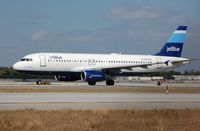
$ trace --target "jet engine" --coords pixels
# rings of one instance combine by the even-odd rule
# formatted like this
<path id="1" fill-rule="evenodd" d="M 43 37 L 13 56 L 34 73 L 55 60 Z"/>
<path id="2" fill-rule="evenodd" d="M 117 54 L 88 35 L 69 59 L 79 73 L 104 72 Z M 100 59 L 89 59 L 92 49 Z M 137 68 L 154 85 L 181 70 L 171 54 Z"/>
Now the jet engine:
<path id="1" fill-rule="evenodd" d="M 95 82 L 102 81 L 106 80 L 106 74 L 105 73 L 101 71 L 91 70 L 85 70 L 87 71 L 83 71 L 81 74 L 81 79 L 88 82 Z"/>

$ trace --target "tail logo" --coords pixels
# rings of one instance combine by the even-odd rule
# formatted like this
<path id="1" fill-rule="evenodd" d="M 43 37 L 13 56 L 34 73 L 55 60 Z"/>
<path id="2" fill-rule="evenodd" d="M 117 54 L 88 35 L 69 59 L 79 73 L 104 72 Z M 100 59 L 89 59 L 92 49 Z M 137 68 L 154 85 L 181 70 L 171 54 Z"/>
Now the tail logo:
<path id="1" fill-rule="evenodd" d="M 181 57 L 181 55 L 185 39 L 186 34 L 187 26 L 179 26 L 173 33 L 162 48 L 161 48 L 160 52 L 159 52 L 156 54 L 154 55 L 163 56 L 177 57 Z"/>
<path id="2" fill-rule="evenodd" d="M 177 48 L 174 46 L 170 46 L 172 47 L 167 47 L 167 52 L 179 52 L 180 50 L 181 49 L 177 47 Z"/>

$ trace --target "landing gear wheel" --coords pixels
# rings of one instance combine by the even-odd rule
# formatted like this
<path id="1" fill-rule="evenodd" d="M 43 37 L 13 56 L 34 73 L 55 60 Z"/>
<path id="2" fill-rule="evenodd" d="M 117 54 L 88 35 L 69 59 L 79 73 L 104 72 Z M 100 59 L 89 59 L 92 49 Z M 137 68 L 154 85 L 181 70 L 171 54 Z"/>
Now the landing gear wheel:
<path id="1" fill-rule="evenodd" d="M 88 85 L 95 85 L 97 83 L 95 82 L 88 82 Z"/>
<path id="2" fill-rule="evenodd" d="M 115 80 L 106 80 L 106 85 L 111 86 L 113 86 L 115 82 L 113 81 Z"/>
<path id="3" fill-rule="evenodd" d="M 41 85 L 42 83 L 42 81 L 41 80 L 37 80 L 36 83 L 37 85 Z"/>

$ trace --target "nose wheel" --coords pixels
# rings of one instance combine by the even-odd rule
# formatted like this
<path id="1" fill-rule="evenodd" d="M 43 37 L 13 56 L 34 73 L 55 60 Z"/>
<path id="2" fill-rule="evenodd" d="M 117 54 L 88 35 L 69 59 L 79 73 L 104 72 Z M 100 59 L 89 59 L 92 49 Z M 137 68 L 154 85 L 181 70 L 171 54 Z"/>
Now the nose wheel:
<path id="1" fill-rule="evenodd" d="M 39 85 L 50 85 L 50 82 L 46 81 L 43 81 L 40 80 L 36 81 L 36 84 Z"/>
<path id="2" fill-rule="evenodd" d="M 42 81 L 41 80 L 37 80 L 36 83 L 37 85 L 41 85 L 42 83 Z"/>

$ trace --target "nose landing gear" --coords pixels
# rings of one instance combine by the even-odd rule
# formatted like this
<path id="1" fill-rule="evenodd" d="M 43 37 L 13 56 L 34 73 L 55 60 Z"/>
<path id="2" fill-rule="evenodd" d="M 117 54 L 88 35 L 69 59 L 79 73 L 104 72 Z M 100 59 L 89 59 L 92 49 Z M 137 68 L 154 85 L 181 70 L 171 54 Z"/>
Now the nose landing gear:
<path id="1" fill-rule="evenodd" d="M 50 85 L 50 82 L 46 81 L 37 80 L 36 83 L 38 85 Z"/>
<path id="2" fill-rule="evenodd" d="M 40 79 L 36 81 L 37 86 L 38 85 L 41 85 L 42 83 L 42 81 Z"/>

